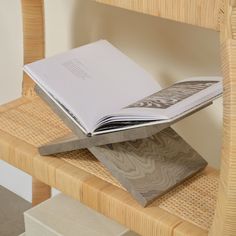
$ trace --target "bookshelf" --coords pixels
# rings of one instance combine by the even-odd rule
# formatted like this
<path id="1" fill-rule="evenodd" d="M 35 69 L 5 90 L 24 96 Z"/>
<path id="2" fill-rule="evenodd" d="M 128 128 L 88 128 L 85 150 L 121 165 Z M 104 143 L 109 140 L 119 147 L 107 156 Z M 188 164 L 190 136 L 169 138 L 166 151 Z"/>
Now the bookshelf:
<path id="1" fill-rule="evenodd" d="M 22 97 L 0 107 L 0 155 L 1 159 L 33 176 L 33 204 L 39 203 L 50 196 L 50 187 L 55 187 L 66 194 L 80 201 L 99 212 L 115 220 L 142 235 L 152 236 L 157 235 L 193 236 L 200 235 L 223 236 L 236 235 L 236 193 L 235 189 L 236 183 L 236 166 L 235 161 L 236 137 L 236 121 L 235 116 L 236 112 L 235 59 L 236 51 L 235 30 L 236 24 L 235 19 L 236 1 L 232 0 L 151 0 L 147 1 L 137 0 L 96 0 L 98 2 L 124 8 L 181 22 L 220 31 L 221 37 L 221 46 L 222 68 L 224 79 L 224 129 L 220 174 L 215 170 L 209 167 L 201 173 L 181 185 L 154 202 L 146 208 L 139 206 L 131 197 L 93 156 L 88 150 L 75 151 L 64 154 L 59 154 L 55 157 L 41 157 L 37 151 L 37 147 L 56 138 L 68 135 L 70 131 L 34 93 L 33 82 L 24 74 Z M 44 37 L 44 17 L 43 0 L 22 0 L 24 40 L 24 64 L 44 57 L 45 44 Z"/>

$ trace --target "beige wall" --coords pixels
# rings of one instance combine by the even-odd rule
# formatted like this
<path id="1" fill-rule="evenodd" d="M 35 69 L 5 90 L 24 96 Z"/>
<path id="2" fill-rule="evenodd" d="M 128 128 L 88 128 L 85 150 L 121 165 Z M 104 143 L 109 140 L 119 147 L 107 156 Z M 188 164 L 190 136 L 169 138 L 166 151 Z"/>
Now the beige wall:
<path id="1" fill-rule="evenodd" d="M 100 5 L 89 0 L 46 0 L 46 29 L 47 57 L 77 46 L 94 41 L 101 38 L 107 39 L 142 66 L 153 75 L 155 79 L 159 81 L 161 85 L 166 86 L 180 79 L 192 76 L 207 75 L 220 75 L 218 33 L 211 31 L 173 22 L 116 8 Z M 15 97 L 19 96 L 21 85 L 22 44 L 20 7 L 19 0 L 0 0 L 0 53 L 0 84 L 1 88 L 0 97 L 0 104 Z M 201 154 L 209 161 L 211 165 L 218 166 L 220 155 L 222 116 L 222 103 L 219 99 L 214 105 L 178 123 L 175 127 L 184 138 Z"/>
<path id="2" fill-rule="evenodd" d="M 16 0 L 0 0 L 0 103 L 3 103 L 20 96 L 21 81 L 22 69 L 21 71 L 22 63 L 22 36 L 21 27 L 22 25 L 21 20 L 20 5 L 20 1 Z"/>

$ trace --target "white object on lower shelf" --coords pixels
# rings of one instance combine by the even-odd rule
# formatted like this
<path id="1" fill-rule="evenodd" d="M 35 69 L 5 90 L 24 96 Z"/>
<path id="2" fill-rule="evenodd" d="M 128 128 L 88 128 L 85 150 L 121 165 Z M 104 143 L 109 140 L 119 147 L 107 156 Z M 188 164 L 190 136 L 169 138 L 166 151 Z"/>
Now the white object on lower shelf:
<path id="1" fill-rule="evenodd" d="M 106 217 L 98 213 L 82 204 L 78 201 L 72 199 L 62 194 L 60 194 L 55 197 L 29 210 L 24 213 L 25 223 L 25 229 L 26 231 L 25 236 L 79 236 L 77 235 L 86 236 L 137 236 L 137 234 L 131 231 L 125 227 Z"/>

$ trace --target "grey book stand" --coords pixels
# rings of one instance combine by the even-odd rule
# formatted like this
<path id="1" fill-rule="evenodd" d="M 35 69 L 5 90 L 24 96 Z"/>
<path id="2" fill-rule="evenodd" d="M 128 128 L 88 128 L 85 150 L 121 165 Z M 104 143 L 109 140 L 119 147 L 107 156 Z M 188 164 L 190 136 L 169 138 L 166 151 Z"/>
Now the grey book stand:
<path id="1" fill-rule="evenodd" d="M 84 134 L 73 119 L 63 107 L 59 107 L 55 100 L 49 96 L 40 88 L 36 85 L 35 89 L 37 93 L 54 111 L 72 131 L 70 135 L 56 140 L 38 148 L 41 155 L 49 155 L 78 149 L 87 148 L 110 172 L 127 190 L 142 206 L 145 206 L 153 200 L 203 169 L 207 166 L 207 162 L 186 142 L 173 130 L 170 126 L 180 120 L 211 104 L 215 98 L 193 109 L 188 111 L 180 116 L 161 124 L 150 123 L 150 125 L 122 131 L 98 135 L 89 137 Z"/>

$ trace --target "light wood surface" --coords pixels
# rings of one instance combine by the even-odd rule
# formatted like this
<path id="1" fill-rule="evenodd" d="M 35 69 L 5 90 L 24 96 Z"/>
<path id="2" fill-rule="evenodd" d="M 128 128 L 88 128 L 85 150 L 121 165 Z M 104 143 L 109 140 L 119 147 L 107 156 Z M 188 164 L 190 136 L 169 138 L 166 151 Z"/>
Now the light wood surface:
<path id="1" fill-rule="evenodd" d="M 196 223 L 195 219 L 201 219 L 204 213 L 199 214 L 195 208 L 190 208 L 204 196 L 212 203 L 213 196 L 204 188 L 202 183 L 197 185 L 197 191 L 189 190 L 191 185 L 188 184 L 176 192 L 171 192 L 168 198 L 183 203 L 173 208 L 162 208 L 156 203 L 145 209 L 142 208 L 135 203 L 127 192 L 113 185 L 58 157 L 42 157 L 38 155 L 37 148 L 29 142 L 13 133 L 25 135 L 24 130 L 29 126 L 24 126 L 12 117 L 11 108 L 17 114 L 21 114 L 25 111 L 18 108 L 21 104 L 27 105 L 31 103 L 33 94 L 31 81 L 24 79 L 24 94 L 30 99 L 22 98 L 0 107 L 1 114 L 5 114 L 8 120 L 18 125 L 13 132 L 11 126 L 0 128 L 0 158 L 35 177 L 44 183 L 57 188 L 67 194 L 83 202 L 90 207 L 138 232 L 142 235 L 152 236 L 156 235 L 171 236 L 196 235 L 203 236 L 208 234 L 208 230 Z M 224 74 L 224 136 L 222 152 L 220 183 L 216 213 L 210 233 L 211 236 L 231 236 L 236 235 L 236 208 L 235 165 L 236 119 L 236 95 L 235 60 L 236 56 L 235 21 L 235 0 L 153 0 L 148 1 L 136 0 L 97 0 L 100 2 L 144 13 L 220 31 L 222 48 L 222 67 Z M 24 23 L 25 63 L 44 56 L 43 9 L 43 0 L 22 0 L 22 4 Z M 188 209 L 192 209 L 193 216 L 176 213 L 177 209 L 187 201 L 188 208 L 182 209 L 183 214 Z M 209 185 L 212 171 L 208 169 L 199 177 L 206 176 Z M 34 138 L 31 131 L 28 136 L 32 135 L 31 142 L 35 138 L 39 140 L 45 130 L 41 130 Z M 204 202 L 200 205 L 205 207 L 205 213 L 211 211 Z M 183 192 L 182 198 L 176 197 Z M 194 178 L 191 183 L 197 183 Z M 40 126 L 35 128 L 40 130 Z M 200 197 L 196 197 L 200 193 Z"/>
<path id="2" fill-rule="evenodd" d="M 183 223 L 188 223 L 188 229 L 197 228 L 201 235 L 205 235 L 212 222 L 215 204 L 215 200 L 217 185 L 217 176 L 213 170 L 209 169 L 192 178 L 171 191 L 145 208 L 141 207 L 131 196 L 118 185 L 114 186 L 114 181 L 106 170 L 88 150 L 80 150 L 62 154 L 55 156 L 45 156 L 43 157 L 38 154 L 37 147 L 43 143 L 64 135 L 69 131 L 58 118 L 39 98 L 31 99 L 22 98 L 2 107 L 3 112 L 0 115 L 0 155 L 1 159 L 31 175 L 38 180 L 48 185 L 56 188 L 68 195 L 84 203 L 99 212 L 117 221 L 138 233 L 142 235 L 152 236 L 157 235 L 160 231 L 164 235 L 169 235 Z"/>
<path id="3" fill-rule="evenodd" d="M 24 41 L 23 39 L 24 45 L 24 64 L 30 63 L 36 60 L 43 59 L 45 55 L 45 51 L 44 22 L 44 0 L 21 0 L 22 4 L 23 22 L 23 27 L 24 35 L 23 33 Z M 22 92 L 23 96 L 31 97 L 35 95 L 34 88 L 33 90 L 34 85 L 33 81 L 24 73 L 23 80 Z"/>
<path id="4" fill-rule="evenodd" d="M 222 0 L 95 0 L 95 1 L 109 5 L 124 8 L 126 9 L 143 13 L 168 19 L 194 25 L 212 29 L 218 31 L 220 28 L 219 24 L 220 20 L 220 15 L 222 14 L 222 10 L 224 1 Z"/>
<path id="5" fill-rule="evenodd" d="M 215 219 L 210 234 L 212 236 L 220 236 L 222 235 L 227 236 L 236 235 L 236 157 L 236 86 L 236 16 L 236 0 L 227 0 L 224 8 L 225 15 L 221 27 L 221 54 L 222 68 L 224 79 L 224 124 L 223 143 L 221 163 L 221 170 L 219 191 Z"/>
<path id="6" fill-rule="evenodd" d="M 24 40 L 23 38 L 24 46 L 24 64 L 30 63 L 37 60 L 44 58 L 45 54 L 45 47 L 44 12 L 44 0 L 21 0 L 22 5 L 23 21 L 23 29 L 24 35 L 23 33 Z M 51 190 L 50 186 L 44 184 L 36 179 L 32 178 L 32 204 L 36 205 L 47 199 L 51 197 Z M 22 91 L 22 95 L 25 97 L 31 98 L 35 97 L 34 86 L 34 82 L 30 79 L 26 73 L 24 73 L 23 76 Z"/>
<path id="7" fill-rule="evenodd" d="M 51 188 L 50 186 L 43 183 L 37 179 L 35 178 L 33 178 L 32 181 L 32 205 L 35 206 L 48 199 L 51 197 Z"/>

